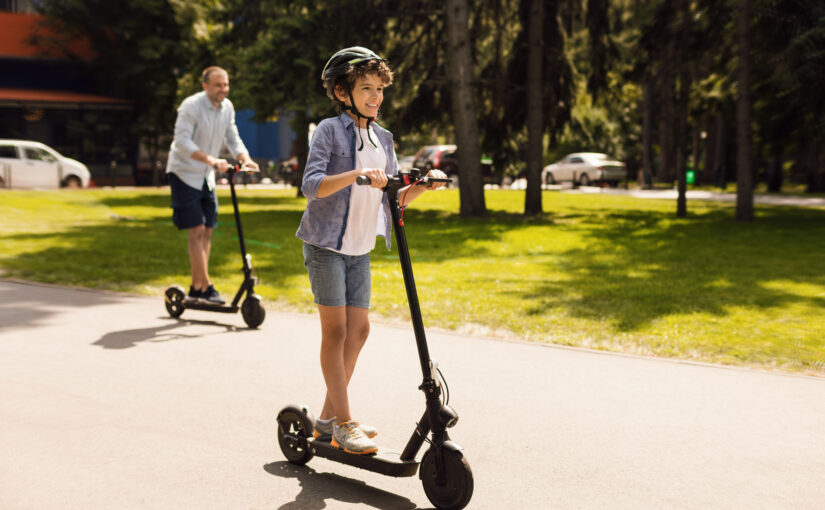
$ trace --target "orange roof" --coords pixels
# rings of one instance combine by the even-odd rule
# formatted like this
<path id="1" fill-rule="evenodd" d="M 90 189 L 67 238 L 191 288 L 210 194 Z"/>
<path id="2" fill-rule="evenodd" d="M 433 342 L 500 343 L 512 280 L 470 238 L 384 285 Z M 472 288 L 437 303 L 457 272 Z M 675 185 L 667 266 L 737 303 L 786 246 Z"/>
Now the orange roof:
<path id="1" fill-rule="evenodd" d="M 109 104 L 130 105 L 130 101 L 122 99 L 96 95 L 63 91 L 32 90 L 26 89 L 16 89 L 0 88 L 0 102 L 26 102 L 49 103 L 71 103 L 94 104 Z"/>
<path id="2" fill-rule="evenodd" d="M 47 29 L 39 24 L 44 20 L 43 16 L 31 14 L 0 12 L 0 56 L 11 57 L 46 57 L 51 56 L 43 54 L 42 50 L 31 45 L 28 41 L 29 37 L 35 34 L 48 37 L 56 35 L 53 31 Z M 74 53 L 85 58 L 92 58 L 94 54 L 87 41 L 76 41 L 68 44 L 68 48 Z M 63 55 L 51 55 L 59 57 Z"/>

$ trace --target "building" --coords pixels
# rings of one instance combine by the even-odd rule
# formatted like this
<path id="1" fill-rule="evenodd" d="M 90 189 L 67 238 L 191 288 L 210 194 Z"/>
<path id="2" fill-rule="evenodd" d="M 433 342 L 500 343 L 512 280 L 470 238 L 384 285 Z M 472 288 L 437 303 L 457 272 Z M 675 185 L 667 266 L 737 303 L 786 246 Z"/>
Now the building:
<path id="1" fill-rule="evenodd" d="M 39 141 L 53 147 L 63 154 L 83 162 L 90 168 L 94 181 L 99 185 L 132 182 L 131 161 L 136 149 L 123 144 L 125 128 L 132 114 L 132 107 L 129 101 L 95 94 L 92 83 L 87 79 L 83 62 L 73 63 L 41 52 L 29 42 L 33 34 L 48 35 L 40 24 L 42 18 L 33 12 L 30 1 L 0 1 L 0 111 L 0 138 L 13 138 Z M 91 60 L 95 54 L 89 48 L 78 42 L 72 49 L 82 57 Z"/>
<path id="2" fill-rule="evenodd" d="M 81 57 L 81 62 L 70 62 L 56 55 L 45 54 L 30 42 L 33 35 L 50 35 L 41 23 L 43 18 L 34 12 L 33 0 L 0 0 L 0 138 L 26 139 L 45 143 L 67 156 L 79 160 L 88 166 L 96 185 L 147 185 L 163 183 L 165 179 L 158 180 L 158 174 L 162 176 L 166 161 L 165 151 L 157 156 L 158 161 L 149 161 L 145 152 L 129 141 L 127 133 L 134 114 L 132 104 L 127 100 L 97 94 L 86 67 L 95 57 L 94 50 L 80 41 L 71 47 L 73 53 Z M 289 158 L 294 137 L 286 118 L 273 122 L 252 123 L 253 112 L 241 109 L 236 115 L 239 131 L 252 156 L 265 168 L 271 160 L 275 163 Z"/>

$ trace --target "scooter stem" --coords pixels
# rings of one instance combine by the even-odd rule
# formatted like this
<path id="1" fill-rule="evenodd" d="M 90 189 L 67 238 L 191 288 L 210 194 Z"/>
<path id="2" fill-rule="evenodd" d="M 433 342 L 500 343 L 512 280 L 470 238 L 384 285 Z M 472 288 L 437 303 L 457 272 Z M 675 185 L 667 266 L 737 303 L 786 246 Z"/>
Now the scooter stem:
<path id="1" fill-rule="evenodd" d="M 251 268 L 249 267 L 247 254 L 238 205 L 235 187 L 234 178 L 239 172 L 240 163 L 232 162 L 229 169 L 228 174 L 235 221 L 238 235 L 243 262 L 243 271 L 248 278 Z"/>
<path id="2" fill-rule="evenodd" d="M 413 275 L 411 261 L 403 224 L 401 220 L 401 207 L 398 201 L 398 189 L 392 187 L 387 190 L 394 230 L 409 305 L 423 377 L 425 382 L 432 380 L 430 368 L 430 359 L 422 317 Z"/>

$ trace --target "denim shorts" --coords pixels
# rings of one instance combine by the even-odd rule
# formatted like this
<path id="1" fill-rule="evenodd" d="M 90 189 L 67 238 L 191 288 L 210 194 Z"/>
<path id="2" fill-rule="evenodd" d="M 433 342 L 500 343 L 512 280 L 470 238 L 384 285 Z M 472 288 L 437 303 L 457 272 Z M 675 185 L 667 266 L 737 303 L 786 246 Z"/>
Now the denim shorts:
<path id="1" fill-rule="evenodd" d="M 173 210 L 173 222 L 180 230 L 189 229 L 200 225 L 204 225 L 209 228 L 216 228 L 218 215 L 218 203 L 216 194 L 214 190 L 209 190 L 205 181 L 201 190 L 193 188 L 184 183 L 175 173 L 169 173 L 169 180 L 171 195 L 171 206 Z"/>
<path id="2" fill-rule="evenodd" d="M 304 258 L 316 304 L 333 307 L 344 306 L 350 306 L 370 309 L 370 290 L 371 282 L 369 253 L 357 256 L 345 255 L 309 244 L 304 242 L 303 247 Z"/>

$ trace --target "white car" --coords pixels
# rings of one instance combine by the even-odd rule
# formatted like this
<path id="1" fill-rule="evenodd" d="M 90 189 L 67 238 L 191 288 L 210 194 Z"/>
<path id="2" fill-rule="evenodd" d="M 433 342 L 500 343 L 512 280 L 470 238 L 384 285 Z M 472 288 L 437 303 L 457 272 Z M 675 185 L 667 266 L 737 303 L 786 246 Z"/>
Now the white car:
<path id="1" fill-rule="evenodd" d="M 90 173 L 86 165 L 75 160 L 62 155 L 52 148 L 42 143 L 31 141 L 7 139 L 0 139 L 0 188 L 49 188 L 66 187 L 73 188 L 88 187 L 91 179 Z"/>
<path id="2" fill-rule="evenodd" d="M 599 182 L 603 182 L 615 185 L 626 179 L 626 165 L 605 154 L 599 153 L 574 153 L 566 156 L 559 161 L 545 167 L 542 172 L 542 183 L 549 185 L 564 182 L 570 182 L 585 186 Z"/>

